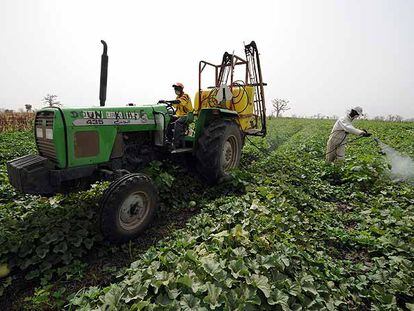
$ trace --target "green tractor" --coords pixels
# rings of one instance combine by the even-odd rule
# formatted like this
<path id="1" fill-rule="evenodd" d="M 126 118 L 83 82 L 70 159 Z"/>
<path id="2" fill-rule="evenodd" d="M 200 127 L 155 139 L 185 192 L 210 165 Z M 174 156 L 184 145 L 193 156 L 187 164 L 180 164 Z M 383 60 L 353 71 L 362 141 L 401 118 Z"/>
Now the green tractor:
<path id="1" fill-rule="evenodd" d="M 239 165 L 243 145 L 246 135 L 265 137 L 266 133 L 265 103 L 261 70 L 258 50 L 254 41 L 244 47 L 246 58 L 239 57 L 233 54 L 224 53 L 222 63 L 218 65 L 203 61 L 199 62 L 199 88 L 194 101 L 194 111 L 189 113 L 185 135 L 179 149 L 172 148 L 173 126 L 176 119 L 172 101 L 161 101 L 157 104 L 119 107 L 105 107 L 108 63 L 107 44 L 102 40 L 103 52 L 101 59 L 100 100 L 100 107 L 76 108 L 47 107 L 37 111 L 34 124 L 34 132 L 38 154 L 20 157 L 7 163 L 8 176 L 11 184 L 19 191 L 24 193 L 49 196 L 59 192 L 68 192 L 98 180 L 112 180 L 101 201 L 101 226 L 103 234 L 107 239 L 120 242 L 134 238 L 145 229 L 152 219 L 158 203 L 158 192 L 150 178 L 139 172 L 153 160 L 176 154 L 186 154 L 195 159 L 197 169 L 202 179 L 211 184 L 219 182 L 228 175 L 229 171 Z M 210 68 L 210 75 L 214 77 L 213 85 L 202 89 L 203 75 Z M 236 74 L 241 74 L 243 80 L 235 80 Z"/>

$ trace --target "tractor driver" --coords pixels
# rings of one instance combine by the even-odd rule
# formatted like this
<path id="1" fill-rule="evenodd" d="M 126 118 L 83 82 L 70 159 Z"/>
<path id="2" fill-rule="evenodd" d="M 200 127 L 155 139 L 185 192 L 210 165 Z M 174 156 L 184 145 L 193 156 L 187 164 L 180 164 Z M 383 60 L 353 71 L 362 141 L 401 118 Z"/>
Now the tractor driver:
<path id="1" fill-rule="evenodd" d="M 180 148 L 182 145 L 182 139 L 184 135 L 185 127 L 188 122 L 187 114 L 193 110 L 191 100 L 188 94 L 184 93 L 184 87 L 182 83 L 176 83 L 171 87 L 173 87 L 176 95 L 177 95 L 176 99 L 176 103 L 172 104 L 176 111 L 174 115 L 178 118 L 176 119 L 174 126 L 173 149 Z"/>

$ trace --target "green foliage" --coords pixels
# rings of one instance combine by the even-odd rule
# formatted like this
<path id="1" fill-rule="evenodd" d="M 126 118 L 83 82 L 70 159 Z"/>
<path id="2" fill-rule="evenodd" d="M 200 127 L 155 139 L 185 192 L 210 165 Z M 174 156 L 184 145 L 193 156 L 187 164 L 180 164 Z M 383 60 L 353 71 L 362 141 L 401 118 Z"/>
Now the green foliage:
<path id="1" fill-rule="evenodd" d="M 138 246 L 130 243 L 115 249 L 103 244 L 96 223 L 97 203 L 105 185 L 98 184 L 88 191 L 68 196 L 56 196 L 50 199 L 19 195 L 9 186 L 2 165 L 0 204 L 0 257 L 0 267 L 10 268 L 10 273 L 2 279 L 2 288 L 13 286 L 14 277 L 20 270 L 29 278 L 44 281 L 26 301 L 29 309 L 61 309 L 70 298 L 69 308 L 115 310 L 121 309 L 142 310 L 299 310 L 304 309 L 350 310 L 369 309 L 378 310 L 413 309 L 414 293 L 413 237 L 414 217 L 414 187 L 406 183 L 395 183 L 388 176 L 388 166 L 371 139 L 359 140 L 347 147 L 346 161 L 341 165 L 325 164 L 323 153 L 332 121 L 283 119 L 274 119 L 269 122 L 269 133 L 265 140 L 255 139 L 246 142 L 240 170 L 233 172 L 233 179 L 217 187 L 206 187 L 184 169 L 169 162 L 154 162 L 147 170 L 158 186 L 161 198 L 160 217 L 172 210 L 200 209 L 199 213 L 191 218 L 183 229 L 177 230 L 136 257 Z M 55 285 L 56 278 L 83 280 L 87 254 L 106 251 L 108 259 L 112 252 L 123 252 L 135 259 L 130 267 L 120 272 L 118 278 L 99 286 L 87 286 L 77 293 L 69 287 Z M 368 129 L 386 143 L 414 157 L 412 139 L 414 124 L 361 121 L 357 126 Z M 33 146 L 16 150 L 6 136 L 0 136 L 2 142 L 0 163 L 33 150 Z M 8 133 L 12 139 L 20 138 L 27 141 L 31 134 Z"/>
<path id="2" fill-rule="evenodd" d="M 215 309 L 233 310 L 366 309 L 388 309 L 411 308 L 414 295 L 413 236 L 414 189 L 411 185 L 394 183 L 387 176 L 387 165 L 371 141 L 359 141 L 349 146 L 347 160 L 341 165 L 326 164 L 323 160 L 324 147 L 332 121 L 283 119 L 272 121 L 267 141 L 256 140 L 246 146 L 242 169 L 234 174 L 233 185 L 244 188 L 244 195 L 229 195 L 214 199 L 203 206 L 201 212 L 190 220 L 185 229 L 178 231 L 143 254 L 125 273 L 122 280 L 108 287 L 85 289 L 71 301 L 73 306 L 87 308 L 153 310 L 170 309 L 200 310 Z M 386 123 L 365 122 L 364 126 L 376 132 L 392 126 Z M 411 122 L 405 130 L 413 131 L 414 126 Z M 395 147 L 409 146 L 404 140 Z M 408 139 L 410 135 L 398 134 L 403 139 Z M 264 153 L 255 147 L 268 150 Z M 401 131 L 398 125 L 393 131 Z"/>
<path id="3" fill-rule="evenodd" d="M 95 221 L 97 213 L 97 203 L 105 185 L 94 185 L 91 190 L 66 196 L 58 195 L 49 199 L 35 196 L 17 194 L 8 182 L 5 166 L 5 161 L 35 151 L 31 133 L 13 133 L 0 134 L 0 179 L 1 183 L 0 202 L 0 265 L 10 276 L 0 285 L 0 294 L 12 283 L 15 276 L 20 273 L 24 275 L 25 280 L 40 279 L 44 285 L 54 276 L 58 277 L 72 273 L 73 268 L 83 264 L 79 261 L 92 247 L 96 243 L 102 240 L 102 238 Z"/>

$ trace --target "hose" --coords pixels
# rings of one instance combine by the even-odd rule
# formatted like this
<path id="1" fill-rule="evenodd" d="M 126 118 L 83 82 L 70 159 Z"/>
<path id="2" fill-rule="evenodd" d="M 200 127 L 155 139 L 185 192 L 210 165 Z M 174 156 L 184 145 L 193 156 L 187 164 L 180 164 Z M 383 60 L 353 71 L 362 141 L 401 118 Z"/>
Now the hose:
<path id="1" fill-rule="evenodd" d="M 354 142 L 362 138 L 364 138 L 364 136 L 359 136 L 354 139 L 350 140 L 351 141 L 344 142 L 346 135 L 338 146 L 337 146 L 332 150 L 321 155 L 322 156 L 312 157 L 313 159 L 324 157 L 329 154 L 335 151 L 341 146 L 343 146 Z M 270 154 L 269 150 L 264 149 L 258 146 L 251 141 L 247 135 L 246 138 L 257 150 L 258 150 L 264 154 L 264 155 L 269 156 Z M 378 138 L 373 138 L 374 141 L 378 143 L 380 143 L 379 142 Z"/>
<path id="2" fill-rule="evenodd" d="M 327 152 L 322 156 L 325 156 L 337 150 L 339 147 L 344 146 L 355 141 L 360 139 L 364 137 L 363 136 L 359 136 L 352 140 L 345 142 L 343 141 L 345 140 L 347 136 L 345 135 L 341 142 L 332 150 L 328 152 Z"/>
<path id="3" fill-rule="evenodd" d="M 244 97 L 245 93 L 247 98 L 246 102 L 246 104 L 242 109 L 238 111 L 236 109 L 236 112 L 240 114 L 246 110 L 250 102 L 250 98 L 248 92 L 247 92 L 245 83 L 241 80 L 237 80 L 232 83 L 232 87 L 233 86 L 239 87 L 237 94 L 232 94 L 233 104 L 236 105 L 242 101 Z M 219 88 L 213 88 L 208 94 L 201 102 L 201 107 L 205 102 L 210 107 L 217 107 L 218 103 L 218 101 L 216 98 Z M 236 98 L 240 98 L 236 101 L 234 101 L 234 99 L 238 99 Z"/>

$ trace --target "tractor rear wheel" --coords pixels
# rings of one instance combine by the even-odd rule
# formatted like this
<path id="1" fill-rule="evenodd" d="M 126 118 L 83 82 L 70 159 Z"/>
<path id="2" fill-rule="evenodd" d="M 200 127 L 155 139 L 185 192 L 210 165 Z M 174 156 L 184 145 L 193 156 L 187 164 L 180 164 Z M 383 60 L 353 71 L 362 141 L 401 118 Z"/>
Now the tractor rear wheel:
<path id="1" fill-rule="evenodd" d="M 143 174 L 137 173 L 125 175 L 112 183 L 106 191 L 101 202 L 101 230 L 104 236 L 109 240 L 115 242 L 124 242 L 134 238 L 140 234 L 146 228 L 153 218 L 158 204 L 158 193 L 156 188 L 149 177 Z"/>
<path id="2" fill-rule="evenodd" d="M 196 152 L 197 164 L 198 171 L 207 182 L 211 184 L 219 182 L 224 178 L 228 176 L 231 169 L 238 167 L 240 162 L 242 145 L 242 137 L 240 129 L 235 122 L 224 120 L 217 120 L 206 127 L 203 133 L 198 140 L 198 148 Z"/>

